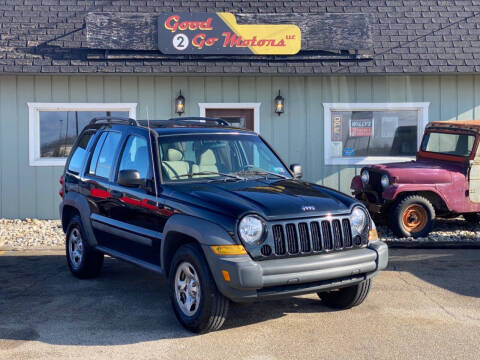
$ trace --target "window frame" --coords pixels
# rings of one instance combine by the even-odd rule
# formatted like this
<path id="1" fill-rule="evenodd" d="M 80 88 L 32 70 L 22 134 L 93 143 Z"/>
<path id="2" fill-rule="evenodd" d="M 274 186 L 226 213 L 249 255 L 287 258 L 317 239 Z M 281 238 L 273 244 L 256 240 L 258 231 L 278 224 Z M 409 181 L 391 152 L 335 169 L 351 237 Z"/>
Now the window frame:
<path id="1" fill-rule="evenodd" d="M 411 110 L 418 111 L 417 126 L 417 152 L 421 143 L 424 131 L 427 124 L 429 115 L 428 113 L 430 102 L 396 102 L 394 103 L 323 103 L 324 109 L 324 161 L 325 165 L 368 165 L 379 164 L 387 162 L 398 162 L 415 160 L 415 156 L 377 156 L 355 157 L 333 157 L 331 151 L 331 116 L 332 112 L 345 111 L 394 111 Z"/>
<path id="2" fill-rule="evenodd" d="M 56 111 L 62 112 L 67 111 L 128 111 L 130 118 L 136 119 L 136 111 L 137 103 L 46 103 L 28 102 L 29 116 L 29 166 L 65 166 L 68 157 L 61 157 L 57 158 L 51 157 L 40 157 L 40 111 L 47 111 L 51 112 Z"/>

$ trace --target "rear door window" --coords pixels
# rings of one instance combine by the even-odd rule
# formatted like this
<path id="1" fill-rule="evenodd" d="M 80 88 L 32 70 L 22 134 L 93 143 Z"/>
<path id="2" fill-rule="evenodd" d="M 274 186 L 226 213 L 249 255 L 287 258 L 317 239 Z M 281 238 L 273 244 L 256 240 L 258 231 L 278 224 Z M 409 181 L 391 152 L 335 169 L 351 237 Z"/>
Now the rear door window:
<path id="1" fill-rule="evenodd" d="M 77 174 L 81 173 L 80 172 L 87 153 L 87 148 L 94 138 L 95 131 L 86 131 L 81 137 L 70 159 L 68 166 L 68 171 Z"/>
<path id="2" fill-rule="evenodd" d="M 120 143 L 121 137 L 121 133 L 112 131 L 107 131 L 102 134 L 96 146 L 92 159 L 90 163 L 89 174 L 105 178 L 109 178 L 113 167 L 113 162 L 115 155 Z"/>

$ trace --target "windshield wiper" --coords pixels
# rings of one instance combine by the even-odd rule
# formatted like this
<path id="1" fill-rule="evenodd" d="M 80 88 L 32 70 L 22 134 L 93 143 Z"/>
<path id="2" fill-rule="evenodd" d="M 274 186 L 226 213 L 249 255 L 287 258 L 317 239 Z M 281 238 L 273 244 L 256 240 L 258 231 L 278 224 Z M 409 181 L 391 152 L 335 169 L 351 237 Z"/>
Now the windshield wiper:
<path id="1" fill-rule="evenodd" d="M 212 175 L 217 175 L 238 180 L 245 180 L 245 179 L 237 175 L 229 174 L 225 173 L 206 171 L 202 171 L 204 172 L 187 173 L 189 174 L 179 175 L 175 175 L 176 178 L 188 177 L 189 179 L 195 177 L 193 176 Z M 215 178 L 210 176 L 205 177 L 214 180 L 219 180 Z"/>
<path id="2" fill-rule="evenodd" d="M 266 178 L 268 178 L 268 175 L 274 176 L 285 179 L 288 179 L 288 177 L 284 175 L 272 172 L 265 170 L 261 169 L 263 170 L 247 170 L 249 171 L 240 172 L 240 174 L 249 174 L 262 175 L 266 175 Z"/>

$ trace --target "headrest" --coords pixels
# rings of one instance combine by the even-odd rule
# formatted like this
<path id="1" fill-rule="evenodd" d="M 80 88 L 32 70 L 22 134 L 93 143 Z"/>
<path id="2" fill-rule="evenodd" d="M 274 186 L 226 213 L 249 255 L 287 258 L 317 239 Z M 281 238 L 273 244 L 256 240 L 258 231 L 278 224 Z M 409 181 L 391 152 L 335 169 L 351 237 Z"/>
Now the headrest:
<path id="1" fill-rule="evenodd" d="M 200 157 L 200 164 L 203 165 L 215 165 L 216 163 L 216 158 L 214 152 L 210 149 L 208 149 L 202 153 Z"/>
<path id="2" fill-rule="evenodd" d="M 180 150 L 172 148 L 171 147 L 168 151 L 167 155 L 168 161 L 181 161 L 183 158 L 183 154 Z"/>

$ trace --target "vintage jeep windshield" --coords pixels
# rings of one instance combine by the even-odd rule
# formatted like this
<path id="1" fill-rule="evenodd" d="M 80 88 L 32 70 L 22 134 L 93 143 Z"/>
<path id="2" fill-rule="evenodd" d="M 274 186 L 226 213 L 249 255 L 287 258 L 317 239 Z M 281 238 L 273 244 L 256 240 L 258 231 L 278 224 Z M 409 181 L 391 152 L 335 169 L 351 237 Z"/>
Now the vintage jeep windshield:
<path id="1" fill-rule="evenodd" d="M 470 156 L 475 142 L 475 136 L 466 134 L 461 134 L 438 132 L 427 132 L 425 136 L 421 147 L 422 151 L 428 152 L 439 153 L 449 155 L 465 157 Z"/>
<path id="2" fill-rule="evenodd" d="M 249 134 L 230 134 L 226 133 L 218 134 L 202 134 L 171 135 L 159 137 L 159 144 L 162 163 L 162 177 L 165 182 L 193 182 L 219 180 L 239 180 L 256 177 L 275 178 L 291 178 L 290 173 L 281 161 L 265 143 L 257 136 Z"/>

